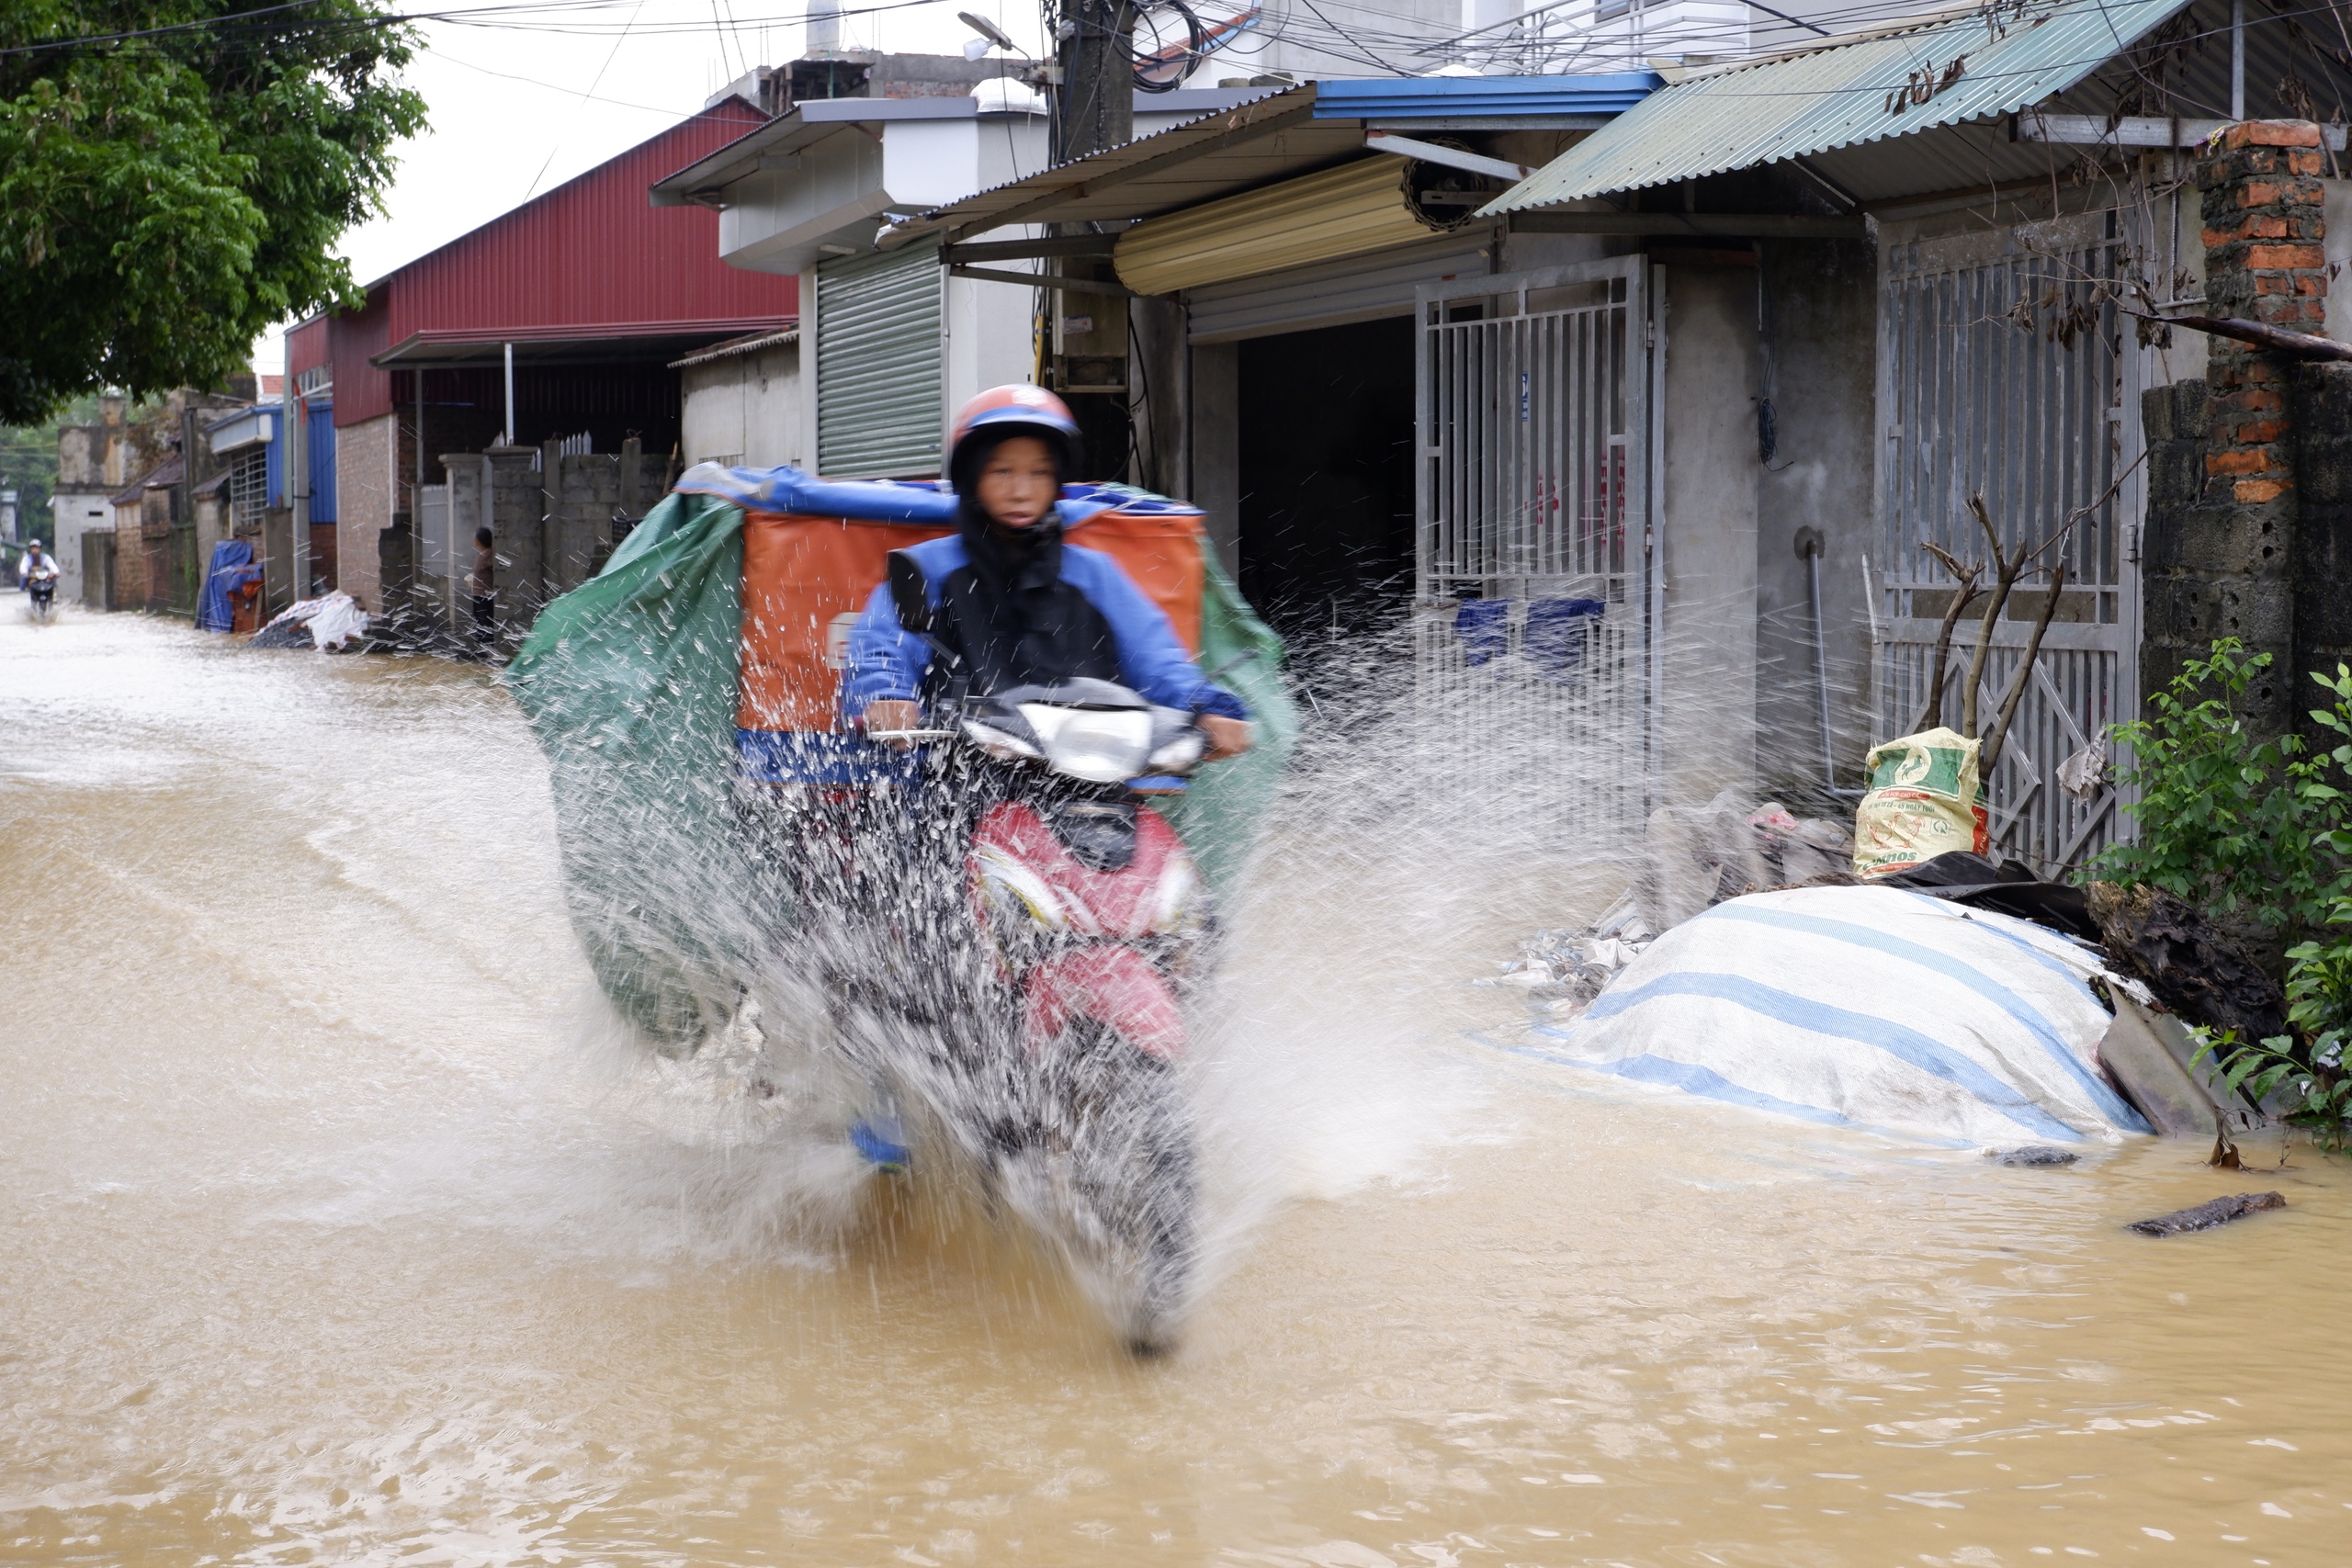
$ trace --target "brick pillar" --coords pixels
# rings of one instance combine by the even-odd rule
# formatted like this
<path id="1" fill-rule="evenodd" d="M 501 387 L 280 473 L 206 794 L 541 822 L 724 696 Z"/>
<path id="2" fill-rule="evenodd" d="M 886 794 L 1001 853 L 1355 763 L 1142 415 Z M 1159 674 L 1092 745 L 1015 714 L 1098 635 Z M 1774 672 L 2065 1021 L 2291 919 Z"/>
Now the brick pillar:
<path id="1" fill-rule="evenodd" d="M 2291 366 L 2265 350 L 2214 335 L 2206 351 L 2204 493 L 2188 521 L 2182 564 L 2224 591 L 2230 611 L 2210 635 L 2235 635 L 2253 651 L 2272 655 L 2268 676 L 2247 691 L 2243 717 L 2258 733 L 2287 731 L 2304 706 L 2296 659 L 2296 424 L 2288 413 Z M 2197 167 L 2197 186 L 2204 195 L 2206 314 L 2237 318 L 2297 332 L 2319 332 L 2326 319 L 2326 231 L 2319 175 L 2319 127 L 2305 120 L 2250 120 L 2224 130 L 2215 152 Z"/>

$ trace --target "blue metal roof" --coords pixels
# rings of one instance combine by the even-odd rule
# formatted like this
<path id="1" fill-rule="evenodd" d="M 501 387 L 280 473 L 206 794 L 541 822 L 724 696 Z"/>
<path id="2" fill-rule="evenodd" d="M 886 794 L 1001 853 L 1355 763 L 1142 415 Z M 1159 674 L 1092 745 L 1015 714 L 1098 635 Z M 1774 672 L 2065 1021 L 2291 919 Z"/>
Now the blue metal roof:
<path id="1" fill-rule="evenodd" d="M 1319 82 L 1313 113 L 1316 118 L 1367 118 L 1396 119 L 1474 117 L 1615 115 L 1636 107 L 1663 83 L 1656 73 L 1639 72 L 1583 75 L 1417 77 Z"/>
<path id="2" fill-rule="evenodd" d="M 2188 5 L 2191 0 L 2029 0 L 2018 12 L 1972 9 L 1858 40 L 1696 77 L 1658 91 L 1481 209 L 1482 216 L 1686 180 L 2013 112 L 2070 88 Z"/>

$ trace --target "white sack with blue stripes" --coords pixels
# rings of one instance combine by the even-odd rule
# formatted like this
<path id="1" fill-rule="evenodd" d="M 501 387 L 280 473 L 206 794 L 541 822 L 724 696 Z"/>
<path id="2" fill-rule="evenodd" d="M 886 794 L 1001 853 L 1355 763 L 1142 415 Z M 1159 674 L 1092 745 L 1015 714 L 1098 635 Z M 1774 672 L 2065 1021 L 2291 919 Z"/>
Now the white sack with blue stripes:
<path id="1" fill-rule="evenodd" d="M 1621 972 L 1574 1023 L 1539 1028 L 1551 1055 L 1625 1077 L 1819 1122 L 1851 1124 L 1984 1145 L 2110 1141 L 2151 1129 L 2100 1073 L 2095 1054 L 2111 1016 L 2088 982 L 2105 972 L 2098 953 L 2068 937 L 2032 923 L 1894 888 L 1844 886 L 1766 892 L 1726 901 L 1668 931 Z"/>

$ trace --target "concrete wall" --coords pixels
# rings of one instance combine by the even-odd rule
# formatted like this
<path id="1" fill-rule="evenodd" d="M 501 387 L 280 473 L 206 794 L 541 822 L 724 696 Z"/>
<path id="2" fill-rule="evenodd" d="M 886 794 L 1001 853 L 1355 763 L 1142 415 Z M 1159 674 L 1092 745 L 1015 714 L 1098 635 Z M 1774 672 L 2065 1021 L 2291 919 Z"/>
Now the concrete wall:
<path id="1" fill-rule="evenodd" d="M 1758 764 L 1761 792 L 1785 798 L 1823 785 L 1819 690 L 1807 564 L 1794 547 L 1800 529 L 1818 529 L 1825 546 L 1818 570 L 1831 709 L 1831 755 L 1839 786 L 1859 787 L 1863 759 L 1873 739 L 1870 609 L 1862 571 L 1874 532 L 1877 276 L 1875 250 L 1868 242 L 1772 242 L 1763 247 L 1759 274 L 1777 449 L 1768 463 L 1758 451 Z"/>
<path id="2" fill-rule="evenodd" d="M 631 440 L 621 453 L 562 457 L 553 443 L 542 447 L 493 447 L 484 454 L 443 454 L 455 533 L 459 540 L 458 583 L 432 578 L 419 582 L 420 598 L 452 616 L 459 632 L 470 625 L 470 588 L 462 581 L 473 565 L 473 532 L 486 524 L 492 530 L 498 619 L 511 634 L 526 629 L 547 601 L 576 587 L 601 570 L 616 543 L 616 517 L 639 518 L 662 497 L 668 455 L 644 455 Z"/>
<path id="3" fill-rule="evenodd" d="M 106 491 L 60 490 L 51 495 L 51 516 L 41 536 L 62 567 L 60 597 L 81 603 L 84 595 L 82 535 L 91 528 L 110 529 L 115 522 L 109 495 Z"/>
<path id="4" fill-rule="evenodd" d="M 1238 343 L 1191 345 L 1188 356 L 1187 389 L 1190 405 L 1187 420 L 1188 455 L 1185 497 L 1205 512 L 1207 531 L 1227 572 L 1238 578 L 1241 568 L 1239 547 L 1239 513 Z"/>
<path id="5" fill-rule="evenodd" d="M 1031 290 L 1021 287 L 951 276 L 944 279 L 943 431 L 955 411 L 980 390 L 1001 385 L 1037 379 L 1030 315 Z M 1116 314 L 1115 300 L 1099 300 L 1093 309 Z M 1000 270 L 1023 270 L 1030 264 L 1005 264 Z M 1085 309 L 1083 305 L 1064 304 L 1060 309 Z M 1080 296 L 1057 296 L 1064 300 L 1080 300 Z"/>
<path id="6" fill-rule="evenodd" d="M 398 444 L 395 427 L 398 414 L 387 414 L 336 430 L 337 586 L 372 614 L 383 610 L 382 585 L 379 579 L 379 536 L 392 525 L 399 487 L 395 465 Z"/>
<path id="7" fill-rule="evenodd" d="M 682 460 L 688 465 L 710 459 L 763 468 L 786 464 L 805 468 L 809 455 L 802 446 L 806 425 L 801 406 L 801 355 L 796 341 L 686 367 L 682 371 L 683 395 Z"/>
<path id="8" fill-rule="evenodd" d="M 1752 398 L 1758 373 L 1755 271 L 1739 267 L 1675 266 L 1667 268 L 1662 547 L 1666 570 L 1665 682 L 1661 708 L 1668 804 L 1699 804 L 1728 787 L 1753 792 L 1757 761 L 1758 460 Z"/>

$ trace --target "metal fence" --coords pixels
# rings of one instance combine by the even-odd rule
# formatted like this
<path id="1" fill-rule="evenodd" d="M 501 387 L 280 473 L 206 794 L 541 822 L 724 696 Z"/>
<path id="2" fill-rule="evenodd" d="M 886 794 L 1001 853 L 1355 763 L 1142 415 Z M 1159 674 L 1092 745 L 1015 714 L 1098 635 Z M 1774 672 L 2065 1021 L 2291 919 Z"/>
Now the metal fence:
<path id="1" fill-rule="evenodd" d="M 1419 290 L 1418 597 L 1413 630 L 1417 686 L 1430 722 L 1448 733 L 1433 752 L 1454 760 L 1447 785 L 1561 831 L 1624 831 L 1636 826 L 1649 803 L 1653 768 L 1650 478 L 1655 446 L 1652 344 L 1644 264 L 1633 259 L 1429 285 Z"/>
<path id="2" fill-rule="evenodd" d="M 1922 546 L 1933 541 L 1964 562 L 1990 560 L 1985 539 L 1967 503 L 1978 493 L 2008 549 L 2041 541 L 2075 512 L 2087 508 L 2063 547 L 2043 559 L 2067 563 L 2066 587 L 2006 750 L 1985 788 L 1996 852 L 2022 857 L 2045 873 L 2080 863 L 2119 830 L 2111 786 L 2080 801 L 2060 789 L 2058 766 L 2134 711 L 2139 590 L 2122 519 L 2136 514 L 2139 482 L 2126 468 L 2137 444 L 2137 359 L 2103 285 L 2117 270 L 2114 219 L 2105 216 L 1932 242 L 1890 243 L 1883 251 L 1880 406 L 1886 423 L 1876 567 L 1889 622 L 1880 648 L 1877 724 L 1883 738 L 1914 730 L 1927 703 L 1933 644 L 1954 582 Z M 2029 572 L 1994 633 L 1980 699 L 1980 724 L 1989 724 L 2050 588 L 2047 572 Z M 1983 600 L 1958 627 L 1943 714 L 1954 728 Z"/>

